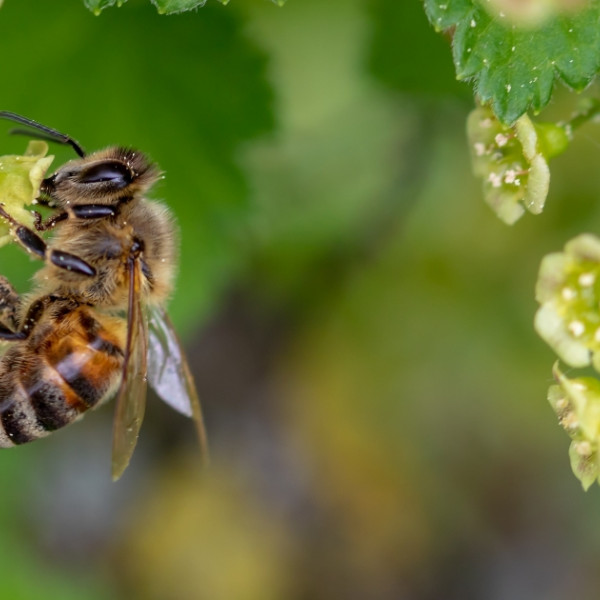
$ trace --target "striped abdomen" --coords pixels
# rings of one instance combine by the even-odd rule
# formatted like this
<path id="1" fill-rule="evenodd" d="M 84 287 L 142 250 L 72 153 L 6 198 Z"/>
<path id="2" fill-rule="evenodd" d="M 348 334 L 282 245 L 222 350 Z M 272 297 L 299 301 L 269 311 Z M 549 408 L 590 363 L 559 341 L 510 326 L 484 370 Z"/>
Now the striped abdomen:
<path id="1" fill-rule="evenodd" d="M 120 379 L 123 359 L 122 338 L 109 332 L 87 308 L 80 307 L 54 320 L 48 319 L 39 325 L 27 341 L 16 343 L 0 360 L 0 447 L 8 447 L 38 439 L 74 421 L 85 411 L 93 407 L 112 394 Z"/>

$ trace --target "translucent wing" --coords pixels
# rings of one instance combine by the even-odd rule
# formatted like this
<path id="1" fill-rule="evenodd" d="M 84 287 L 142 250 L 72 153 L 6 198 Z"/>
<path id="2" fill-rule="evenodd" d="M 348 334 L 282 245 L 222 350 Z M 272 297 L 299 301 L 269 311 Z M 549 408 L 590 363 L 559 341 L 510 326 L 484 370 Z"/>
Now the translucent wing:
<path id="1" fill-rule="evenodd" d="M 149 313 L 148 377 L 150 384 L 162 400 L 179 412 L 194 419 L 203 456 L 205 463 L 208 459 L 208 453 L 206 435 L 200 404 L 194 381 L 191 375 L 185 354 L 169 318 L 164 309 L 157 307 L 151 307 Z"/>
<path id="2" fill-rule="evenodd" d="M 147 387 L 146 382 L 147 364 L 148 330 L 147 318 L 141 302 L 141 269 L 138 259 L 130 258 L 128 263 L 129 273 L 129 290 L 126 345 L 121 383 L 117 397 L 113 430 L 112 465 L 112 476 L 114 481 L 120 477 L 129 463 L 136 444 L 145 409 Z"/>

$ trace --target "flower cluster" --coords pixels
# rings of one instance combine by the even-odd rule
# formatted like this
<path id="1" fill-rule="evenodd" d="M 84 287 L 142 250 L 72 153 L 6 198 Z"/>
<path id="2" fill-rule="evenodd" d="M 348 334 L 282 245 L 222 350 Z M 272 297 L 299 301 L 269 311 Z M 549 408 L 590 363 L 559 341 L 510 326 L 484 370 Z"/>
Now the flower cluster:
<path id="1" fill-rule="evenodd" d="M 540 335 L 555 351 L 562 360 L 571 367 L 583 367 L 591 365 L 600 373 L 600 238 L 590 234 L 582 234 L 566 244 L 564 252 L 547 255 L 542 261 L 536 288 L 536 297 L 541 306 L 535 316 L 535 328 Z M 569 379 L 555 365 L 554 376 L 558 383 L 550 388 L 548 398 L 558 417 L 560 423 L 572 439 L 570 454 L 572 469 L 586 490 L 600 475 L 598 461 L 598 445 L 600 441 L 600 381 L 592 377 Z"/>

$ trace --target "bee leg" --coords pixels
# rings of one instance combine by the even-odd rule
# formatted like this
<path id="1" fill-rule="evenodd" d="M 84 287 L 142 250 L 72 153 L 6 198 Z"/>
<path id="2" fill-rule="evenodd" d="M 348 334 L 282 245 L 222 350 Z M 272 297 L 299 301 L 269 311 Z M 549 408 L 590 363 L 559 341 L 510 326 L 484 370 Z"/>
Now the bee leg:
<path id="1" fill-rule="evenodd" d="M 48 229 L 53 229 L 55 225 L 59 222 L 67 219 L 69 214 L 63 211 L 52 215 L 45 221 L 43 221 L 42 216 L 39 212 L 33 211 L 35 229 L 40 232 L 50 230 Z"/>
<path id="2" fill-rule="evenodd" d="M 0 323 L 0 340 L 9 341 L 21 341 L 27 339 L 36 324 L 39 320 L 49 304 L 50 304 L 59 298 L 48 295 L 40 298 L 32 303 L 27 312 L 20 327 L 16 330 L 12 330 Z"/>
<path id="3" fill-rule="evenodd" d="M 95 276 L 96 270 L 84 260 L 72 254 L 58 250 L 52 249 L 48 250 L 46 242 L 32 230 L 25 226 L 20 224 L 4 210 L 3 206 L 0 203 L 0 218 L 4 219 L 12 226 L 14 235 L 19 243 L 30 253 L 60 268 L 86 276 Z"/>
<path id="4" fill-rule="evenodd" d="M 91 204 L 89 205 L 80 205 L 72 207 L 71 211 L 73 217 L 81 219 L 98 219 L 116 216 L 118 212 L 117 208 L 112 206 Z M 33 211 L 35 229 L 38 231 L 45 231 L 53 228 L 58 223 L 69 218 L 69 213 L 62 211 L 51 216 L 44 222 L 41 215 L 38 211 Z"/>
<path id="5" fill-rule="evenodd" d="M 4 277 L 0 275 L 0 326 L 3 324 L 8 326 L 14 329 L 18 328 L 18 321 L 17 317 L 21 302 L 21 299 L 8 280 Z"/>
<path id="6" fill-rule="evenodd" d="M 73 206 L 71 209 L 74 217 L 81 219 L 98 219 L 116 216 L 119 212 L 117 207 L 113 206 L 97 204 L 89 204 L 83 205 Z"/>

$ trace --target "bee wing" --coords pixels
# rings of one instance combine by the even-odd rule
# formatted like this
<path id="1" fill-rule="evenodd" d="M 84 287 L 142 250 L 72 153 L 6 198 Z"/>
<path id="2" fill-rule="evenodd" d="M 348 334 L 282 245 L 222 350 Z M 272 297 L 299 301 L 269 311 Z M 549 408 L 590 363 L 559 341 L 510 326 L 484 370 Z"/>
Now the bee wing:
<path id="1" fill-rule="evenodd" d="M 150 307 L 149 312 L 148 377 L 150 384 L 162 400 L 179 412 L 194 419 L 204 461 L 208 461 L 208 449 L 205 429 L 200 402 L 195 385 L 185 354 L 170 320 L 164 309 L 157 307 Z"/>
<path id="2" fill-rule="evenodd" d="M 147 387 L 146 382 L 147 368 L 148 322 L 141 299 L 141 269 L 138 259 L 129 259 L 129 289 L 126 343 L 121 384 L 117 395 L 113 433 L 112 462 L 112 476 L 114 481 L 120 477 L 129 463 L 136 444 L 145 409 Z"/>

